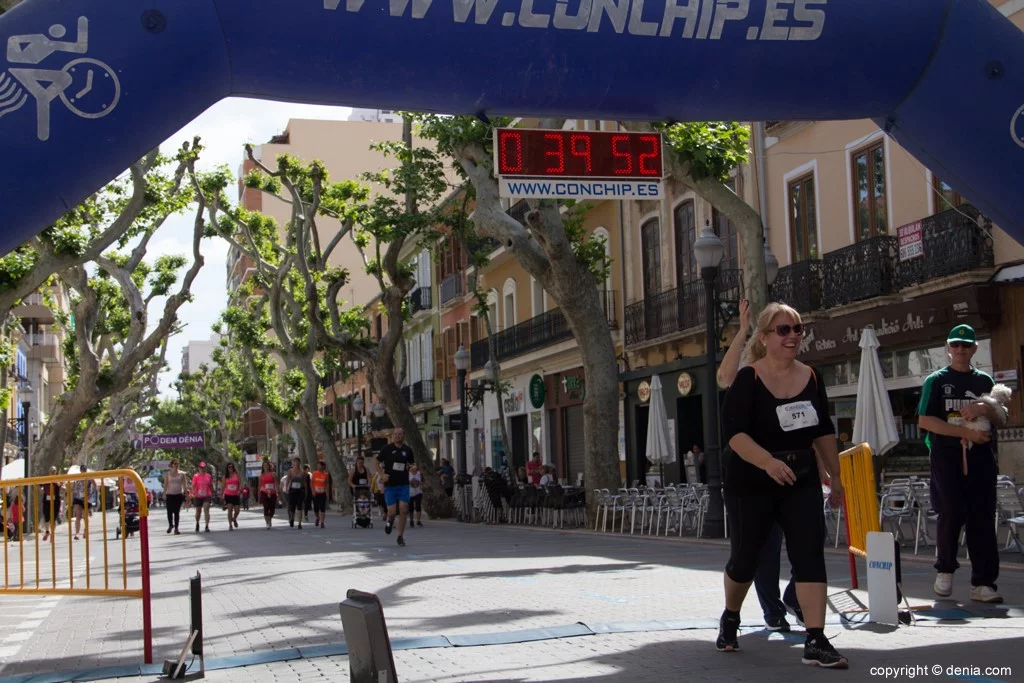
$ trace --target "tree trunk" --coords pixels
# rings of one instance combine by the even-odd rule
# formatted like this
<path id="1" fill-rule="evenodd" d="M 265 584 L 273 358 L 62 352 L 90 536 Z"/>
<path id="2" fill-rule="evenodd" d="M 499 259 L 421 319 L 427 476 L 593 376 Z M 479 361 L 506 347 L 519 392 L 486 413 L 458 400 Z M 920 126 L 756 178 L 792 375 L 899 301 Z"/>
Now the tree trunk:
<path id="1" fill-rule="evenodd" d="M 694 191 L 725 214 L 735 225 L 743 253 L 743 262 L 745 289 L 745 297 L 749 300 L 752 319 L 756 320 L 757 315 L 768 303 L 768 290 L 766 268 L 764 253 L 764 232 L 762 219 L 756 210 L 722 183 L 712 178 L 697 180 L 688 177 L 681 180 L 695 190 Z"/>
<path id="2" fill-rule="evenodd" d="M 384 406 L 395 427 L 400 427 L 405 431 L 406 441 L 413 450 L 415 461 L 423 476 L 424 509 L 431 518 L 450 518 L 454 512 L 452 502 L 441 485 L 438 472 L 415 419 L 407 403 L 403 400 L 398 383 L 391 371 L 393 364 L 377 361 L 366 364 L 367 373 L 374 390 Z"/>
<path id="3" fill-rule="evenodd" d="M 491 322 L 489 318 L 489 309 L 484 301 L 483 312 L 488 342 L 488 354 L 493 367 L 497 385 L 495 389 L 503 447 L 507 456 L 510 443 L 508 436 L 502 394 L 500 390 L 500 379 L 501 375 L 500 364 L 497 358 L 496 343 Z M 518 483 L 514 469 L 510 461 L 508 478 L 512 487 L 517 488 Z M 488 426 L 484 425 L 485 433 Z M 487 380 L 493 379 L 487 376 Z"/>
<path id="4" fill-rule="evenodd" d="M 340 494 L 338 501 L 343 512 L 350 512 L 352 503 L 351 491 L 348 486 L 348 474 L 346 465 L 331 435 L 321 420 L 317 410 L 318 380 L 314 374 L 306 371 L 306 387 L 302 395 L 302 411 L 304 419 L 310 430 L 314 441 L 322 447 L 324 454 L 324 459 L 333 480 L 339 488 Z M 315 463 L 318 458 L 315 449 L 313 455 L 309 462 Z"/>
<path id="5" fill-rule="evenodd" d="M 60 465 L 65 451 L 71 448 L 75 433 L 81 421 L 96 404 L 104 398 L 96 392 L 89 390 L 82 383 L 85 378 L 79 378 L 80 383 L 74 391 L 65 393 L 55 408 L 33 449 L 33 470 L 37 472 L 48 472 L 50 467 Z M 77 462 L 74 453 L 71 458 L 74 464 L 90 464 L 87 462 Z"/>

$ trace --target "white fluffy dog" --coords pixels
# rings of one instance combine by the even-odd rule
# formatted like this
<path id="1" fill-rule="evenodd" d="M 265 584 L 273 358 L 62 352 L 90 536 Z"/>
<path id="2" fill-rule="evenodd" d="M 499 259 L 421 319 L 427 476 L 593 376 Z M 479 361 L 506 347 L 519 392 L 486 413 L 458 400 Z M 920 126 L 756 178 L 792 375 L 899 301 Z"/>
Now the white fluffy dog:
<path id="1" fill-rule="evenodd" d="M 1012 397 L 1012 390 L 1004 384 L 995 384 L 988 394 L 981 396 L 978 400 L 987 404 L 997 410 L 1007 411 L 1009 403 Z M 965 426 L 972 430 L 986 433 L 992 430 L 992 426 L 991 421 L 984 417 L 980 417 L 973 420 L 965 421 Z"/>

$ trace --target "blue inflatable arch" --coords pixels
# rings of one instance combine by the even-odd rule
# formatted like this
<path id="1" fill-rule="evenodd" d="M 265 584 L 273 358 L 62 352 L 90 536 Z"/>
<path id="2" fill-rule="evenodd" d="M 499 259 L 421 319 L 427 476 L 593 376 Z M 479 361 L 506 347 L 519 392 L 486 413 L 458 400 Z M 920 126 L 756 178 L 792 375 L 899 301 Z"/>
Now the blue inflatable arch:
<path id="1" fill-rule="evenodd" d="M 286 101 L 488 115 L 548 115 L 617 120 L 817 120 L 870 118 L 1017 239 L 1024 243 L 1024 44 L 1021 31 L 983 0 L 149 0 L 28 0 L 0 18 L 5 63 L 0 68 L 0 254 L 16 247 L 217 101 L 230 95 Z"/>

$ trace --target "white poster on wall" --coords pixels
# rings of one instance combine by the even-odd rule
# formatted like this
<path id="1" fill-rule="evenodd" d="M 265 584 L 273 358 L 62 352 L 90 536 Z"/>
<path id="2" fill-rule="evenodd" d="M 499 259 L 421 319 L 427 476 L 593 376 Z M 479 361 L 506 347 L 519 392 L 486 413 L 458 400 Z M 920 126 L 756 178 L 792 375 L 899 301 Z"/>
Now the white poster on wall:
<path id="1" fill-rule="evenodd" d="M 618 443 L 619 455 L 620 462 L 625 462 L 626 458 L 626 445 L 625 422 L 625 408 L 624 403 L 620 402 L 619 407 Z"/>

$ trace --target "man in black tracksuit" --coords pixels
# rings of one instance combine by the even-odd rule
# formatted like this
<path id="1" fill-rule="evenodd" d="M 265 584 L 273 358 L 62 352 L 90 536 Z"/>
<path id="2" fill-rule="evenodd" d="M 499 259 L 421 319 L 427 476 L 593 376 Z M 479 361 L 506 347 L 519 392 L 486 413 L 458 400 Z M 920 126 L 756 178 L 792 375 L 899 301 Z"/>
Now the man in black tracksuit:
<path id="1" fill-rule="evenodd" d="M 930 375 L 925 381 L 918 409 L 920 427 L 928 432 L 926 442 L 929 448 L 931 475 L 931 502 L 938 515 L 935 593 L 943 598 L 952 595 L 952 575 L 959 566 L 957 555 L 961 528 L 966 524 L 966 540 L 972 567 L 971 600 L 999 604 L 1003 599 L 996 591 L 999 561 L 994 519 L 996 504 L 995 490 L 997 467 L 990 441 L 991 433 L 969 429 L 964 422 L 981 417 L 987 418 L 993 426 L 1003 426 L 1007 419 L 1007 410 L 986 396 L 995 384 L 990 376 L 972 367 L 971 361 L 977 349 L 975 331 L 968 325 L 958 325 L 951 330 L 947 340 L 950 365 Z M 964 473 L 963 443 L 967 444 L 967 473 Z"/>

